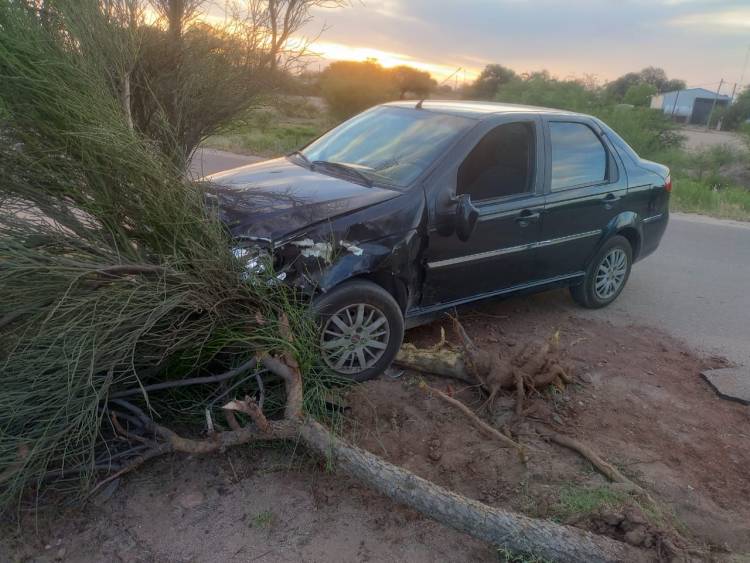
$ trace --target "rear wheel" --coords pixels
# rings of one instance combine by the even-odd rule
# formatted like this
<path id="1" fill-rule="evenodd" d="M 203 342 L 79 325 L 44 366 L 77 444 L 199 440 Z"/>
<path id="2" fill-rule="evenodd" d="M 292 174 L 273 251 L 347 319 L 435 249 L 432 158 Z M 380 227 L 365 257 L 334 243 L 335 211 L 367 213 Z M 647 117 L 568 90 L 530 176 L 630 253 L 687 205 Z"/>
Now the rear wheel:
<path id="1" fill-rule="evenodd" d="M 395 357 L 402 342 L 404 330 L 404 320 L 399 306 L 392 296 L 380 286 L 365 280 L 352 280 L 339 286 L 315 300 L 312 306 L 320 322 L 319 340 L 322 357 L 327 366 L 340 376 L 361 382 L 376 376 L 388 367 Z"/>
<path id="2" fill-rule="evenodd" d="M 588 269 L 583 284 L 569 288 L 575 301 L 587 308 L 600 308 L 608 305 L 618 297 L 627 282 L 632 267 L 632 249 L 628 240 L 618 234 L 607 240 L 592 261 Z"/>

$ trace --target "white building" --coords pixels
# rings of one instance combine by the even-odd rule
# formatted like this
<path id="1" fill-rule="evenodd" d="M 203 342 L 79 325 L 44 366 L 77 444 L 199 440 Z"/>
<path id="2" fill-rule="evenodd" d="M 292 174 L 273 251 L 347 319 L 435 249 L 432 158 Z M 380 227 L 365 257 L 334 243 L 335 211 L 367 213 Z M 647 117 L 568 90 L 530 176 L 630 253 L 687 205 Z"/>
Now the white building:
<path id="1" fill-rule="evenodd" d="M 701 88 L 690 88 L 686 89 L 664 93 L 653 96 L 651 100 L 651 108 L 659 109 L 677 121 L 693 124 L 706 125 L 714 103 L 716 108 L 729 106 L 732 97 L 724 95 L 718 95 L 714 92 Z"/>

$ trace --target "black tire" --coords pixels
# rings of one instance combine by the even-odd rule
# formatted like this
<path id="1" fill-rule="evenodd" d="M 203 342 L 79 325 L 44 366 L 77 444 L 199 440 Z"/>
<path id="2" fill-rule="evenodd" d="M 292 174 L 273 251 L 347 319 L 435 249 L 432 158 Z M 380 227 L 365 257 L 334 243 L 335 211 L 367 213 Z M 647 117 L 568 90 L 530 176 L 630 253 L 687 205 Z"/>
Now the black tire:
<path id="1" fill-rule="evenodd" d="M 586 274 L 582 284 L 570 287 L 570 291 L 573 298 L 577 303 L 587 308 L 595 309 L 607 306 L 617 298 L 627 283 L 632 265 L 632 248 L 628 240 L 624 236 L 616 235 L 605 242 L 587 268 Z M 618 285 L 612 289 L 611 294 L 607 291 L 597 289 L 597 275 L 601 275 L 600 280 L 607 277 L 602 273 L 601 267 L 606 270 L 605 259 L 616 260 L 624 255 L 624 274 Z M 619 275 L 608 279 L 619 279 Z"/>
<path id="2" fill-rule="evenodd" d="M 368 380 L 380 374 L 391 364 L 401 346 L 404 332 L 404 321 L 401 309 L 391 294 L 375 283 L 364 280 L 353 280 L 344 283 L 321 295 L 313 303 L 313 309 L 319 321 L 320 332 L 321 356 L 330 369 L 340 376 L 359 382 Z M 369 326 L 374 327 L 379 320 L 386 319 L 371 331 L 363 320 L 360 324 L 360 329 L 356 329 L 356 315 L 361 304 L 364 311 L 364 320 L 372 312 L 375 318 Z M 332 320 L 334 316 L 338 316 L 338 320 L 347 324 L 347 312 L 355 313 L 354 322 L 350 328 L 355 334 L 346 335 L 343 328 Z M 353 361 L 351 366 L 347 360 L 341 368 L 337 370 L 337 364 L 344 354 Z M 341 342 L 348 337 L 348 350 L 335 346 L 336 342 Z M 387 336 L 379 336 L 384 325 L 387 331 Z M 361 365 L 360 357 L 365 357 L 365 369 Z M 333 347 L 330 351 L 324 347 L 327 342 Z M 383 346 L 382 350 L 371 347 L 368 342 L 375 346 Z M 331 334 L 338 331 L 342 333 L 338 335 Z M 359 355 L 360 349 L 364 356 Z"/>

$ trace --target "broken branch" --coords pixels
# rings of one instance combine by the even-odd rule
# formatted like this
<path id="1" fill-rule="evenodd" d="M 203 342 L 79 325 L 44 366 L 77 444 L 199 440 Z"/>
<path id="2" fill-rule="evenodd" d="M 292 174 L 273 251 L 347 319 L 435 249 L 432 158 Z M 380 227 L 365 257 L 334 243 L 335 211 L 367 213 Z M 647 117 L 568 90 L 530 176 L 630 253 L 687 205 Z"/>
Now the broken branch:
<path id="1" fill-rule="evenodd" d="M 270 431 L 270 425 L 267 419 L 261 410 L 257 402 L 251 396 L 246 396 L 243 401 L 235 400 L 231 401 L 222 407 L 224 409 L 228 411 L 233 411 L 242 412 L 248 415 L 255 424 L 259 431 L 265 434 Z M 235 431 L 240 429 L 235 420 L 234 423 L 228 422 Z M 231 419 L 235 419 L 232 415 Z"/>

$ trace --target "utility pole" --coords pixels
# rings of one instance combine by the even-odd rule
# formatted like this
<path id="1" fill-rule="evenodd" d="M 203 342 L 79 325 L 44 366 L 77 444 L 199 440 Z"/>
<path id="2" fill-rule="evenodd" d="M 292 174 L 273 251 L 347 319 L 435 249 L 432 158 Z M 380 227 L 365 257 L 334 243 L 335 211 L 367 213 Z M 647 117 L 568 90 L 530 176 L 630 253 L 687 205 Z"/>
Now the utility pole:
<path id="1" fill-rule="evenodd" d="M 742 89 L 744 85 L 744 78 L 747 67 L 748 61 L 750 58 L 750 45 L 749 45 L 747 50 L 745 56 L 741 73 L 739 83 L 740 89 Z"/>
<path id="2" fill-rule="evenodd" d="M 723 85 L 724 79 L 722 78 L 717 89 L 716 93 L 711 109 L 709 113 L 706 125 L 706 130 L 708 131 L 710 127 L 711 118 L 716 106 L 717 101 L 720 94 L 721 89 Z"/>
<path id="3" fill-rule="evenodd" d="M 674 121 L 674 116 L 677 105 L 678 100 L 679 98 L 680 90 L 676 90 L 675 97 L 672 109 L 670 118 Z"/>

